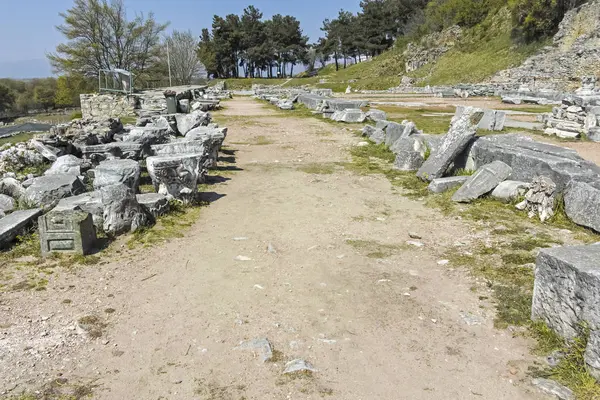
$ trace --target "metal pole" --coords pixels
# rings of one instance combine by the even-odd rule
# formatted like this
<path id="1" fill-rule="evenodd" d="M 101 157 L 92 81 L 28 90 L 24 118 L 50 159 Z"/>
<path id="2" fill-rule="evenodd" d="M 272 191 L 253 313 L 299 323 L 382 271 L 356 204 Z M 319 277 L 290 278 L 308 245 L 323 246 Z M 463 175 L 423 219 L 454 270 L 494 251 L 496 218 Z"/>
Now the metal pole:
<path id="1" fill-rule="evenodd" d="M 172 86 L 171 70 L 170 61 L 169 44 L 169 40 L 167 37 L 167 56 L 168 62 L 169 80 L 169 86 Z"/>

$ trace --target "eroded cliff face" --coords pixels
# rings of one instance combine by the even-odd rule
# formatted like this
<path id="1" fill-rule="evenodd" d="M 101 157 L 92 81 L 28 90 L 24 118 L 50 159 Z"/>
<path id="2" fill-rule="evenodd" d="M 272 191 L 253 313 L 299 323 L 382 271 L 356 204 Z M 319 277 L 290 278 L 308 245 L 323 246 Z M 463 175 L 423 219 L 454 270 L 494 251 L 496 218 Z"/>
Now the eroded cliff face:
<path id="1" fill-rule="evenodd" d="M 518 67 L 501 71 L 490 80 L 499 83 L 514 82 L 520 82 L 533 88 L 542 89 L 572 90 L 579 87 L 581 76 L 600 76 L 600 0 L 594 0 L 568 12 L 560 24 L 558 33 L 554 36 L 552 44 L 543 48 L 535 55 L 531 57 Z"/>

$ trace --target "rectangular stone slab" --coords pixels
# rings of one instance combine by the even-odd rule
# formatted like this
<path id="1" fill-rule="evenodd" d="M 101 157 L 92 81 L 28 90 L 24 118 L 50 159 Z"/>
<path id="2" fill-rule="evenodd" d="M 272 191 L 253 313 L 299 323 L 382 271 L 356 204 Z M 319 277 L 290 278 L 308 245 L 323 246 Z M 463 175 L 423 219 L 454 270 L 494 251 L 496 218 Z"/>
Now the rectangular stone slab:
<path id="1" fill-rule="evenodd" d="M 559 191 L 563 191 L 567 184 L 573 179 L 579 181 L 594 181 L 600 179 L 600 167 L 580 157 L 575 150 L 538 142 L 527 137 L 511 134 L 490 136 L 478 138 L 470 148 L 467 158 L 467 164 L 472 170 L 499 159 L 513 168 L 511 179 L 527 182 L 531 182 L 536 176 L 546 176 L 556 183 Z"/>
<path id="2" fill-rule="evenodd" d="M 506 164 L 500 161 L 495 161 L 482 167 L 481 167 L 471 176 L 467 180 L 452 197 L 452 200 L 456 202 L 470 202 L 494 190 L 498 185 L 509 177 L 512 172 L 512 168 Z"/>
<path id="3" fill-rule="evenodd" d="M 0 248 L 5 248 L 9 246 L 15 238 L 39 216 L 44 212 L 40 209 L 31 209 L 29 210 L 22 210 L 16 211 L 0 219 Z"/>
<path id="4" fill-rule="evenodd" d="M 434 193 L 442 193 L 454 188 L 462 185 L 466 182 L 469 177 L 467 176 L 455 176 L 451 177 L 439 178 L 433 180 L 428 186 L 428 190 Z"/>
<path id="5" fill-rule="evenodd" d="M 137 160 L 141 158 L 145 148 L 144 144 L 132 142 L 112 142 L 114 143 L 86 146 L 81 146 L 80 148 L 83 158 L 91 160 L 94 162 L 99 162 L 108 159 L 116 158 L 121 159 L 132 159 Z"/>
<path id="6" fill-rule="evenodd" d="M 417 176 L 423 180 L 428 181 L 442 177 L 454 161 L 463 151 L 468 145 L 476 134 L 478 125 L 483 115 L 482 109 L 467 107 L 460 117 L 455 117 L 448 132 L 444 137 L 439 149 L 429 157 L 418 171 Z"/>
<path id="7" fill-rule="evenodd" d="M 532 308 L 532 320 L 543 320 L 548 326 L 563 338 L 572 339 L 580 334 L 580 324 L 585 321 L 590 329 L 590 336 L 584 358 L 591 373 L 598 379 L 600 374 L 600 244 L 585 246 L 563 247 L 542 250 L 537 257 Z"/>
<path id="8" fill-rule="evenodd" d="M 600 181 L 590 184 L 583 182 L 571 181 L 567 187 L 564 196 L 565 211 L 568 217 L 576 224 L 590 228 L 600 233 Z"/>
<path id="9" fill-rule="evenodd" d="M 151 146 L 151 150 L 154 155 L 156 155 L 187 154 L 193 153 L 196 154 L 204 154 L 208 149 L 204 145 L 202 141 L 196 140 L 189 140 L 183 141 L 174 141 L 170 143 Z"/>

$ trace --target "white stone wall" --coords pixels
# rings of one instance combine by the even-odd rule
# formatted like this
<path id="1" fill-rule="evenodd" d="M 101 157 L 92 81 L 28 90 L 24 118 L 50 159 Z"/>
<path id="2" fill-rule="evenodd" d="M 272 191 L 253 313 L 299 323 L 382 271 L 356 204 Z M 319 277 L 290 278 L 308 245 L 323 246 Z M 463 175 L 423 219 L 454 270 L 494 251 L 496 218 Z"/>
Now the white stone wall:
<path id="1" fill-rule="evenodd" d="M 120 94 L 80 94 L 82 117 L 85 118 L 112 118 L 128 116 L 134 116 L 135 106 L 138 98 L 134 96 L 128 96 Z"/>

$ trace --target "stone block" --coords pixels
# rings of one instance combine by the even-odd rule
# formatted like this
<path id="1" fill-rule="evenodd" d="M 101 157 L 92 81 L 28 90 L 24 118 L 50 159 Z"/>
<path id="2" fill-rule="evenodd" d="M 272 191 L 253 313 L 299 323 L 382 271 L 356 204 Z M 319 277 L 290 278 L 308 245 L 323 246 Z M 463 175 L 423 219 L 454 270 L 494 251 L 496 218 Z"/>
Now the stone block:
<path id="1" fill-rule="evenodd" d="M 61 199 L 53 210 L 54 211 L 83 211 L 92 214 L 94 225 L 99 229 L 103 229 L 103 207 L 101 195 L 99 191 L 95 191 L 93 192 L 87 192 L 80 195 L 65 198 Z"/>
<path id="2" fill-rule="evenodd" d="M 385 132 L 381 129 L 374 127 L 370 125 L 366 125 L 363 129 L 362 131 L 363 135 L 367 137 L 372 141 L 377 144 L 380 144 L 384 142 L 385 138 Z"/>
<path id="3" fill-rule="evenodd" d="M 147 213 L 151 215 L 155 218 L 159 216 L 163 215 L 169 212 L 170 208 L 170 204 L 168 200 L 164 195 L 157 193 L 147 193 L 145 194 L 138 194 L 136 197 L 138 202 Z"/>
<path id="4" fill-rule="evenodd" d="M 567 187 L 564 196 L 564 200 L 565 212 L 570 219 L 577 224 L 594 230 L 600 233 L 600 181 L 590 183 L 571 181 Z"/>
<path id="5" fill-rule="evenodd" d="M 103 227 L 105 232 L 109 235 L 113 236 L 128 232 L 134 232 L 149 223 L 149 217 L 139 204 L 133 190 L 124 184 L 119 184 L 115 185 L 102 187 L 100 191 L 103 207 Z"/>
<path id="6" fill-rule="evenodd" d="M 85 146 L 80 146 L 80 150 L 84 159 L 89 160 L 95 164 L 99 164 L 101 161 L 115 159 L 127 159 L 138 160 L 143 158 L 143 154 L 147 151 L 147 146 L 142 143 L 130 142 L 111 142 L 113 143 Z"/>
<path id="7" fill-rule="evenodd" d="M 123 142 L 139 143 L 146 146 L 154 144 L 167 143 L 170 139 L 169 135 L 171 128 L 164 118 L 165 123 L 160 126 L 156 126 L 153 124 L 147 125 L 143 127 L 136 127 L 131 129 L 128 133 L 123 136 Z"/>
<path id="8" fill-rule="evenodd" d="M 201 163 L 203 155 L 195 154 L 178 154 L 176 155 L 148 157 L 146 162 L 148 171 L 157 192 L 166 196 L 170 199 L 177 199 L 186 202 L 193 201 L 197 192 L 197 186 L 200 175 Z"/>
<path id="9" fill-rule="evenodd" d="M 66 174 L 55 174 L 34 178 L 32 183 L 25 191 L 25 197 L 26 201 L 33 205 L 47 209 L 54 207 L 58 203 L 60 199 L 80 194 L 85 192 L 85 185 L 81 182 L 77 176 Z"/>
<path id="10" fill-rule="evenodd" d="M 177 122 L 177 128 L 180 135 L 184 136 L 191 130 L 202 125 L 206 125 L 210 123 L 211 117 L 209 113 L 205 113 L 201 111 L 195 111 L 188 114 L 176 114 L 175 118 Z"/>
<path id="11" fill-rule="evenodd" d="M 6 177 L 0 180 L 0 193 L 11 197 L 18 200 L 25 195 L 25 190 L 26 190 L 20 182 L 14 178 L 10 177 Z"/>
<path id="12" fill-rule="evenodd" d="M 459 190 L 453 195 L 452 200 L 456 202 L 470 202 L 490 192 L 502 182 L 508 178 L 512 172 L 512 168 L 506 164 L 500 161 L 496 161 L 481 167 L 471 176 L 467 180 Z"/>
<path id="13" fill-rule="evenodd" d="M 23 234 L 26 229 L 34 222 L 36 218 L 42 214 L 43 210 L 39 209 L 31 209 L 29 210 L 21 210 L 15 211 L 8 215 L 0 219 L 0 248 L 7 248 L 17 236 Z"/>
<path id="14" fill-rule="evenodd" d="M 590 336 L 584 358 L 590 373 L 598 379 L 600 379 L 600 301 L 600 244 L 586 246 L 562 247 L 541 250 L 537 259 L 535 271 L 535 278 L 532 308 L 532 320 L 543 320 L 551 329 L 565 339 L 573 339 L 581 334 L 580 327 L 584 321 L 590 329 Z"/>
<path id="15" fill-rule="evenodd" d="M 333 121 L 349 123 L 362 123 L 366 120 L 367 116 L 362 110 L 349 108 L 347 109 L 339 110 L 335 112 L 331 118 Z"/>
<path id="16" fill-rule="evenodd" d="M 456 187 L 461 186 L 468 180 L 469 176 L 452 176 L 454 177 L 437 178 L 431 181 L 428 187 L 428 190 L 433 193 L 442 193 L 452 189 Z"/>
<path id="17" fill-rule="evenodd" d="M 507 180 L 502 182 L 492 191 L 491 196 L 497 200 L 507 203 L 517 199 L 521 196 L 524 196 L 529 188 L 529 183 L 519 181 Z"/>
<path id="18" fill-rule="evenodd" d="M 382 120 L 387 120 L 387 114 L 382 110 L 374 109 L 370 109 L 366 114 L 368 119 L 375 122 Z"/>
<path id="19" fill-rule="evenodd" d="M 520 181 L 529 182 L 539 176 L 546 176 L 556 183 L 559 192 L 563 191 L 567 184 L 573 179 L 579 181 L 592 181 L 600 179 L 600 167 L 580 157 L 575 150 L 553 145 L 538 142 L 528 137 L 512 134 L 496 135 L 477 138 L 469 150 L 466 158 L 475 170 L 496 160 L 502 161 L 513 168 L 511 179 Z"/>
<path id="20" fill-rule="evenodd" d="M 69 154 L 57 158 L 57 159 L 48 170 L 44 173 L 45 175 L 60 174 L 69 174 L 77 176 L 81 175 L 81 167 L 83 163 L 83 160 L 79 158 Z"/>
<path id="21" fill-rule="evenodd" d="M 126 185 L 136 192 L 138 191 L 141 169 L 139 164 L 137 161 L 126 159 L 116 159 L 118 160 L 102 161 L 95 169 L 95 176 L 93 184 L 95 190 L 98 190 L 103 187 L 122 183 Z"/>
<path id="22" fill-rule="evenodd" d="M 53 211 L 38 218 L 38 223 L 42 255 L 46 256 L 54 252 L 87 255 L 93 251 L 97 240 L 93 219 L 90 213 L 79 211 Z"/>
<path id="23" fill-rule="evenodd" d="M 600 127 L 596 127 L 588 129 L 587 136 L 590 141 L 596 142 L 600 142 Z"/>
<path id="24" fill-rule="evenodd" d="M 483 115 L 483 111 L 477 108 L 467 107 L 461 116 L 453 118 L 449 131 L 444 137 L 438 150 L 432 154 L 419 170 L 416 175 L 423 180 L 430 181 L 443 176 L 454 161 L 465 149 L 473 139 L 476 133 L 478 125 Z"/>
<path id="25" fill-rule="evenodd" d="M 157 156 L 162 155 L 185 154 L 205 154 L 208 149 L 202 141 L 198 140 L 178 140 L 167 144 L 155 145 L 151 146 L 151 150 L 152 154 Z M 210 139 L 207 135 L 206 137 L 210 142 Z"/>
<path id="26" fill-rule="evenodd" d="M 15 199 L 9 196 L 2 194 L 0 194 L 0 211 L 6 213 L 14 210 L 16 204 Z"/>
<path id="27" fill-rule="evenodd" d="M 60 150 L 50 146 L 48 146 L 36 140 L 31 139 L 28 143 L 32 146 L 46 159 L 52 162 L 56 161 L 60 155 Z"/>
<path id="28" fill-rule="evenodd" d="M 392 147 L 399 139 L 403 137 L 406 129 L 405 125 L 395 122 L 391 121 L 387 121 L 384 127 L 385 136 L 384 143 L 388 146 Z"/>
<path id="29" fill-rule="evenodd" d="M 394 163 L 394 169 L 402 171 L 415 171 L 419 169 L 424 162 L 428 147 L 424 139 L 418 135 L 398 139 L 394 144 L 394 153 L 397 155 Z"/>

